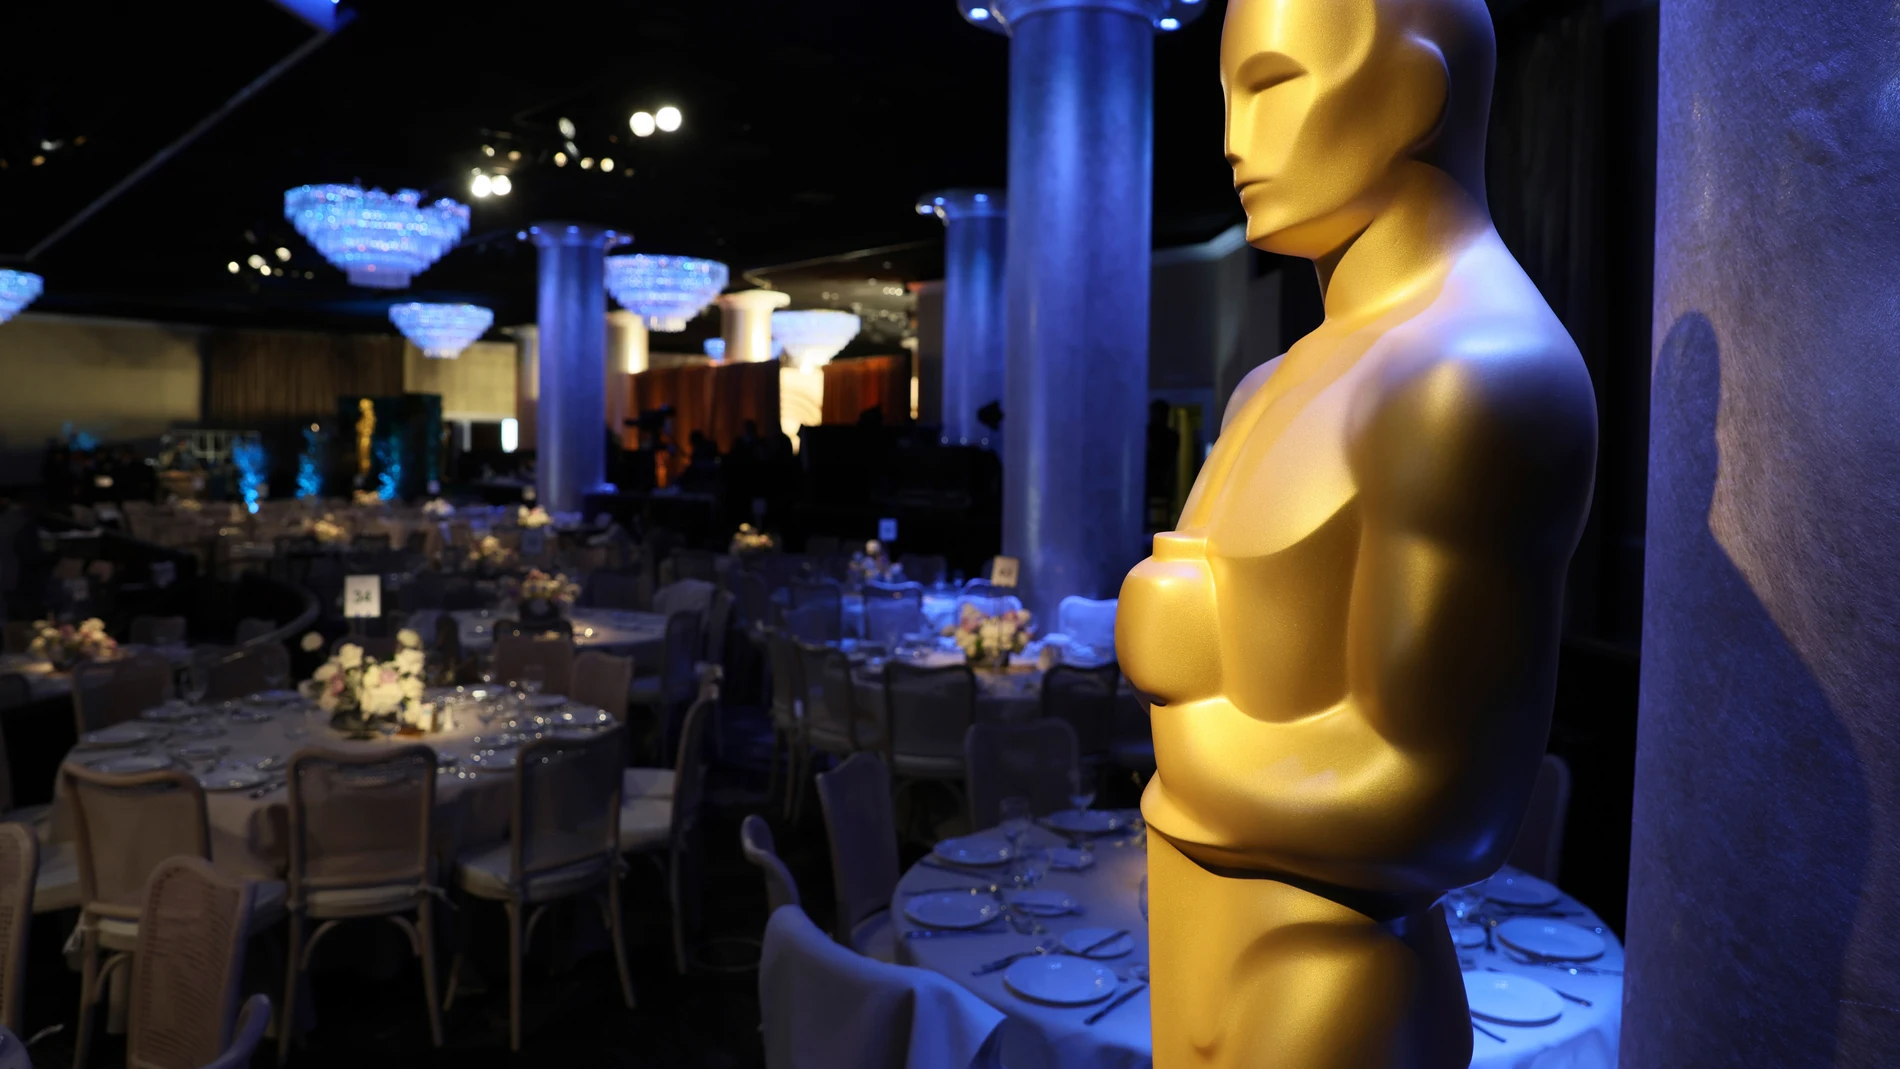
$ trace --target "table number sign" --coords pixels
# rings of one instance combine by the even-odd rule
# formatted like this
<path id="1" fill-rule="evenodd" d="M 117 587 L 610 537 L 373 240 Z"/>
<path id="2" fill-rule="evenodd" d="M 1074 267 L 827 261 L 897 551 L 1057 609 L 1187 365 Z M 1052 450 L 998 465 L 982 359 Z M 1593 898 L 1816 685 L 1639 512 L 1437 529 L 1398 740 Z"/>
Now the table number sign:
<path id="1" fill-rule="evenodd" d="M 1013 588 L 1018 585 L 1019 575 L 1019 560 L 1013 557 L 999 555 L 993 559 L 989 581 L 993 586 Z"/>
<path id="2" fill-rule="evenodd" d="M 892 543 L 898 540 L 898 521 L 894 518 L 883 518 L 878 521 L 878 538 L 881 542 Z"/>
<path id="3" fill-rule="evenodd" d="M 346 577 L 344 591 L 344 616 L 349 619 L 366 618 L 377 618 L 381 617 L 381 577 L 377 575 L 352 575 Z"/>

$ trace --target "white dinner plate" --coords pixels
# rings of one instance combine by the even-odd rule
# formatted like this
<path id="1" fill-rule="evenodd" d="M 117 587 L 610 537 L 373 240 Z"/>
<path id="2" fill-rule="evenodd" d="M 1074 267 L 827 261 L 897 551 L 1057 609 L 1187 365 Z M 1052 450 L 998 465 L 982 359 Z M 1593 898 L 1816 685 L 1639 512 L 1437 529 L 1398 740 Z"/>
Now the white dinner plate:
<path id="1" fill-rule="evenodd" d="M 229 766 L 216 768 L 212 771 L 200 774 L 197 779 L 206 791 L 233 791 L 254 788 L 268 781 L 270 777 L 267 773 L 255 768 Z"/>
<path id="2" fill-rule="evenodd" d="M 137 745 L 163 738 L 167 733 L 166 729 L 153 724 L 137 721 L 126 721 L 106 728 L 86 733 L 80 740 L 83 745 L 99 747 L 116 747 Z"/>
<path id="3" fill-rule="evenodd" d="M 169 756 L 162 754 L 129 754 L 102 759 L 91 763 L 87 766 L 96 771 L 112 775 L 133 775 L 168 769 L 172 767 L 173 761 Z"/>
<path id="4" fill-rule="evenodd" d="M 975 835 L 966 837 L 946 839 L 936 844 L 932 851 L 938 858 L 951 863 L 969 866 L 990 866 L 1006 864 L 1010 859 L 1008 841 L 998 836 Z"/>
<path id="5" fill-rule="evenodd" d="M 1093 852 L 1069 847 L 1061 847 L 1048 849 L 1052 869 L 1066 871 L 1081 871 L 1093 866 L 1095 862 Z"/>
<path id="6" fill-rule="evenodd" d="M 1115 992 L 1118 982 L 1114 974 L 1107 968 L 1073 956 L 1040 955 L 1017 961 L 1004 972 L 1005 984 L 1018 995 L 1034 1001 L 1053 1005 L 1078 1006 L 1101 1001 Z"/>
<path id="7" fill-rule="evenodd" d="M 1585 961 L 1601 957 L 1607 946 L 1602 937 L 1578 926 L 1561 921 L 1538 918 L 1520 917 L 1504 921 L 1496 927 L 1496 937 L 1513 948 L 1541 957 L 1560 960 Z"/>
<path id="8" fill-rule="evenodd" d="M 1078 911 L 1078 905 L 1075 899 L 1066 893 L 1050 889 L 1031 888 L 1004 893 L 1008 904 L 1024 913 L 1046 917 L 1061 916 Z"/>
<path id="9" fill-rule="evenodd" d="M 515 767 L 519 753 L 518 749 L 510 748 L 498 751 L 492 750 L 474 753 L 466 759 L 466 764 L 477 771 L 488 772 L 509 772 Z"/>
<path id="10" fill-rule="evenodd" d="M 1080 810 L 1068 809 L 1052 813 L 1042 819 L 1042 823 L 1060 832 L 1075 835 L 1105 834 L 1121 830 L 1125 825 L 1115 813 L 1103 810 Z"/>
<path id="11" fill-rule="evenodd" d="M 191 742 L 172 748 L 172 755 L 180 760 L 189 761 L 203 761 L 220 757 L 228 751 L 228 746 L 207 742 Z"/>
<path id="12" fill-rule="evenodd" d="M 1477 925 L 1455 924 L 1450 927 L 1451 936 L 1456 947 L 1468 949 L 1482 947 L 1485 943 L 1485 933 L 1483 928 Z"/>
<path id="13" fill-rule="evenodd" d="M 245 701 L 252 704 L 277 706 L 294 703 L 302 700 L 302 695 L 295 690 L 273 689 L 254 693 L 246 697 Z"/>
<path id="14" fill-rule="evenodd" d="M 915 923 L 928 928 L 949 929 L 970 929 L 985 925 L 1002 914 L 1003 906 L 987 893 L 949 891 L 928 893 L 911 897 L 905 904 L 905 916 Z"/>
<path id="15" fill-rule="evenodd" d="M 1470 1014 L 1484 1020 L 1502 1024 L 1525 1026 L 1545 1025 L 1557 1020 L 1563 1014 L 1563 1000 L 1551 988 L 1529 977 L 1507 973 L 1483 971 L 1468 971 L 1463 974 Z"/>
<path id="16" fill-rule="evenodd" d="M 1125 956 L 1133 951 L 1135 944 L 1132 934 L 1125 932 L 1111 941 L 1104 943 L 1117 930 L 1108 928 L 1091 927 L 1071 930 L 1061 937 L 1062 948 L 1072 954 L 1081 955 L 1094 959 L 1110 959 Z"/>
<path id="17" fill-rule="evenodd" d="M 156 722 L 174 722 L 183 721 L 201 714 L 202 710 L 183 700 L 173 699 L 159 705 L 143 710 L 140 714 L 141 719 Z"/>
<path id="18" fill-rule="evenodd" d="M 1499 873 L 1483 885 L 1484 898 L 1500 904 L 1518 907 L 1540 907 L 1552 905 L 1559 901 L 1561 893 L 1555 886 L 1546 881 L 1524 873 Z"/>

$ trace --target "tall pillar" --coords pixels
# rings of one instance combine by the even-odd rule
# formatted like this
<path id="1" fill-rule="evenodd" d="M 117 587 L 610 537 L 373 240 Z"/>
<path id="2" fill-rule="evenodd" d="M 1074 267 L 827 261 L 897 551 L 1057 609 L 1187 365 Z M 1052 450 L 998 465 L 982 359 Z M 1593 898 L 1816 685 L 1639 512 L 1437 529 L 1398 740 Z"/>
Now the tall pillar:
<path id="1" fill-rule="evenodd" d="M 1655 321 L 1640 699 L 1621 1065 L 1628 1069 L 1686 1066 L 1865 1066 L 1894 1064 L 1900 1048 L 1900 603 L 1900 462 L 1900 380 L 1893 363 L 1900 256 L 1900 82 L 1895 80 L 1893 8 L 1884 0 L 1669 0 L 1660 21 Z"/>
<path id="2" fill-rule="evenodd" d="M 515 340 L 517 348 L 516 383 L 516 414 L 517 448 L 523 448 L 536 440 L 538 421 L 536 417 L 539 393 L 539 363 L 538 330 L 535 324 L 523 324 L 508 328 L 504 331 Z"/>
<path id="3" fill-rule="evenodd" d="M 613 231 L 587 224 L 548 221 L 529 228 L 538 250 L 538 338 L 539 359 L 536 456 L 538 500 L 550 511 L 580 511 L 584 494 L 597 491 L 605 482 L 605 444 L 601 390 L 605 375 L 606 329 L 605 250 L 620 239 Z"/>
<path id="4" fill-rule="evenodd" d="M 976 417 L 977 410 L 992 401 L 1002 405 L 1006 386 L 1005 357 L 1007 335 L 1005 273 L 1005 255 L 1008 221 L 1003 192 L 996 190 L 952 189 L 929 195 L 919 202 L 918 212 L 934 214 L 946 225 L 943 318 L 941 411 L 945 438 L 953 444 L 975 444 L 993 435 Z"/>
<path id="5" fill-rule="evenodd" d="M 722 312 L 722 332 L 725 345 L 723 360 L 730 363 L 762 362 L 774 359 L 771 322 L 771 312 L 790 304 L 790 295 L 779 291 L 757 289 L 724 294 L 716 300 Z"/>
<path id="6" fill-rule="evenodd" d="M 625 441 L 627 430 L 623 422 L 629 417 L 631 377 L 647 370 L 649 359 L 649 332 L 643 318 L 622 308 L 607 313 L 606 406 L 606 421 L 609 432 L 619 441 Z"/>
<path id="7" fill-rule="evenodd" d="M 1128 569 L 1145 555 L 1143 513 L 1150 281 L 1154 32 L 1180 27 L 1207 5 L 1183 0 L 958 0 L 966 21 L 1010 36 L 1010 108 L 1007 245 L 1004 550 L 1021 560 L 1026 602 L 1041 620 L 1051 623 L 1063 596 L 1113 597 Z"/>

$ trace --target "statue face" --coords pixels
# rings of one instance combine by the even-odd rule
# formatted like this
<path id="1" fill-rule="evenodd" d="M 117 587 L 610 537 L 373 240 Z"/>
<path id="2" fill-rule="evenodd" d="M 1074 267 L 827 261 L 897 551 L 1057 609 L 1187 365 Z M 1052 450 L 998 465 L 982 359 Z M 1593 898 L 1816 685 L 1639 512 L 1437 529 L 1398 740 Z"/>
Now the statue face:
<path id="1" fill-rule="evenodd" d="M 1444 69 L 1435 49 L 1403 34 L 1396 13 L 1409 0 L 1231 0 L 1222 39 L 1221 70 L 1226 102 L 1226 151 L 1248 220 L 1248 240 L 1259 248 L 1314 259 L 1338 248 L 1364 228 L 1390 193 L 1394 173 L 1434 131 L 1445 97 Z"/>

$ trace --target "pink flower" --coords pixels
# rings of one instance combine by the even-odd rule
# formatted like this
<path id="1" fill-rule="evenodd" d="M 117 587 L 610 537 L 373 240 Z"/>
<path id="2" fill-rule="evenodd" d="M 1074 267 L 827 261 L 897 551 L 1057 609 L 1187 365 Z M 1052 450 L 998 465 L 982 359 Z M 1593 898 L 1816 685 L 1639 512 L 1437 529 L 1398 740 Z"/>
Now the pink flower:
<path id="1" fill-rule="evenodd" d="M 328 692 L 333 695 L 340 695 L 343 691 L 345 687 L 345 680 L 343 675 L 340 673 L 331 677 L 327 687 Z"/>

